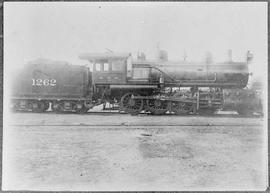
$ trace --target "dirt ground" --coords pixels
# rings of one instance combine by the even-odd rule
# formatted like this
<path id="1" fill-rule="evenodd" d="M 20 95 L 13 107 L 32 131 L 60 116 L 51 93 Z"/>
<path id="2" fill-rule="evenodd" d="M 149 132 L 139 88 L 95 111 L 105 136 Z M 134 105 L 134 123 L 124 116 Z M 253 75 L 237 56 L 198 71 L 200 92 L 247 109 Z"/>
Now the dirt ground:
<path id="1" fill-rule="evenodd" d="M 264 190 L 267 185 L 266 132 L 262 126 L 263 122 L 261 118 L 208 117 L 188 116 L 184 117 L 174 116 L 141 116 L 119 115 L 91 115 L 14 113 L 5 122 L 3 140 L 3 190 L 63 190 L 80 191 L 103 190 Z"/>

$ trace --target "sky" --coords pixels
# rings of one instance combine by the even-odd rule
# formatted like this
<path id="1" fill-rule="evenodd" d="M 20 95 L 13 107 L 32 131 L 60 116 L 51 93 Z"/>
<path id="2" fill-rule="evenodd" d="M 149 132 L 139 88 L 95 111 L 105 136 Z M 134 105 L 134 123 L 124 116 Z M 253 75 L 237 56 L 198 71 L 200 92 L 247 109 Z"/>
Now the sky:
<path id="1" fill-rule="evenodd" d="M 167 51 L 170 60 L 182 60 L 185 52 L 189 61 L 203 61 L 207 52 L 211 52 L 214 61 L 226 61 L 228 57 L 228 50 L 232 49 L 233 61 L 245 61 L 247 50 L 251 50 L 254 55 L 253 70 L 259 75 L 267 73 L 267 2 L 156 2 L 115 2 L 111 3 L 97 2 L 4 2 L 4 64 L 7 69 L 19 68 L 30 61 L 40 58 L 65 61 L 74 64 L 84 65 L 88 62 L 78 58 L 79 53 L 92 52 L 105 52 L 109 49 L 115 52 L 131 52 L 135 58 L 138 51 L 144 52 L 147 58 L 155 58 L 157 46 Z"/>

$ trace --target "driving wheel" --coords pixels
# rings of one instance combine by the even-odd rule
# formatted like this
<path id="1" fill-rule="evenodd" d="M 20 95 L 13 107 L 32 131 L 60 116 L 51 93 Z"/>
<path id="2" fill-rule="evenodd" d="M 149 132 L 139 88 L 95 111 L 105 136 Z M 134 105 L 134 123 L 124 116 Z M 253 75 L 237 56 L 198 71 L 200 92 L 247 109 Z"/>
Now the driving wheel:
<path id="1" fill-rule="evenodd" d="M 155 115 L 160 115 L 165 114 L 167 110 L 167 106 L 168 106 L 166 101 L 158 100 L 154 99 L 150 99 L 148 100 L 147 101 L 147 106 L 150 112 Z"/>
<path id="2" fill-rule="evenodd" d="M 127 113 L 134 114 L 138 114 L 142 111 L 143 107 L 143 99 L 134 99 L 135 96 L 140 96 L 139 94 L 135 93 L 128 93 L 124 95 L 123 95 L 121 99 L 121 103 L 120 105 L 122 110 L 126 112 Z"/>

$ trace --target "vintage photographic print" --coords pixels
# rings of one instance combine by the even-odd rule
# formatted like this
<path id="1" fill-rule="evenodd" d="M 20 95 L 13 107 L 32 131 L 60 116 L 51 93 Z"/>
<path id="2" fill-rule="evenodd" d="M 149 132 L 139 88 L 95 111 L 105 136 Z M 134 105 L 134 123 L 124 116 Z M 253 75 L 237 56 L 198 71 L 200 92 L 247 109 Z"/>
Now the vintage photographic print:
<path id="1" fill-rule="evenodd" d="M 20 191 L 265 191 L 268 187 L 268 133 L 267 129 L 268 105 L 268 55 L 267 2 L 3 2 L 4 14 L 4 88 L 2 190 Z"/>

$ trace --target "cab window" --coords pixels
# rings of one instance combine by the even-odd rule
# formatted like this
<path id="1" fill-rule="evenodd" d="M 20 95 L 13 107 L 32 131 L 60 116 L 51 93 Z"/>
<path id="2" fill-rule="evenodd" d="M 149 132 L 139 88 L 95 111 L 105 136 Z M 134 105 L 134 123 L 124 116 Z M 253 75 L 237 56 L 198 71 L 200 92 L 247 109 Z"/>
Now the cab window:
<path id="1" fill-rule="evenodd" d="M 134 68 L 133 73 L 133 79 L 147 79 L 149 78 L 149 74 L 150 70 L 149 68 Z"/>
<path id="2" fill-rule="evenodd" d="M 104 63 L 104 71 L 109 71 L 109 63 Z"/>
<path id="3" fill-rule="evenodd" d="M 100 63 L 96 63 L 95 66 L 95 70 L 97 71 L 101 71 L 101 64 Z"/>

